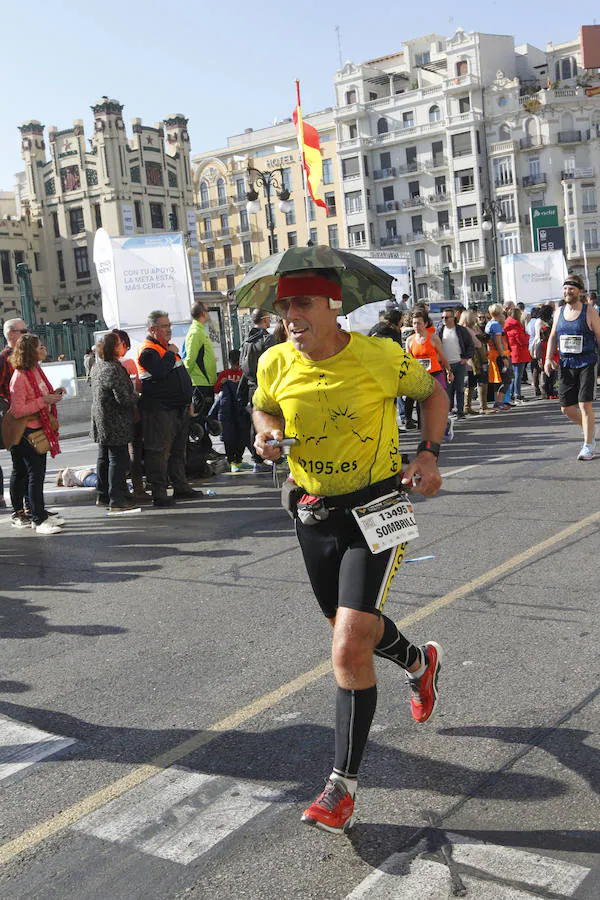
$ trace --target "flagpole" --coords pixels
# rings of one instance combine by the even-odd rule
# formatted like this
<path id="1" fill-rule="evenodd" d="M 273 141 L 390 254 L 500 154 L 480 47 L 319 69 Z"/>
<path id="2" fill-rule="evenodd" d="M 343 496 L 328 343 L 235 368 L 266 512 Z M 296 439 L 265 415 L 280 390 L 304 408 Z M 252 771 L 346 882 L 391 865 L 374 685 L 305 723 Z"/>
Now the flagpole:
<path id="1" fill-rule="evenodd" d="M 308 179 L 304 154 L 303 123 L 301 108 L 300 93 L 300 84 L 298 79 L 296 79 L 297 107 L 297 135 L 303 178 L 304 190 L 305 210 L 307 233 L 307 246 L 311 246 L 310 235 L 310 218 L 308 198 Z"/>
<path id="2" fill-rule="evenodd" d="M 588 265 L 586 245 L 584 240 L 582 244 L 583 255 L 584 259 L 584 263 L 586 286 L 586 290 L 589 294 L 590 289 L 589 278 Z"/>

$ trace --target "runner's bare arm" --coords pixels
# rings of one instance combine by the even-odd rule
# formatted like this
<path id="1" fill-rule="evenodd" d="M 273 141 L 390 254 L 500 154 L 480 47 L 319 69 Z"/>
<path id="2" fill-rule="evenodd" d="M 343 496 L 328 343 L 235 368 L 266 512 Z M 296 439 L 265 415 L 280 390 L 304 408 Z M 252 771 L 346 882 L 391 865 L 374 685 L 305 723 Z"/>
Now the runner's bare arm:
<path id="1" fill-rule="evenodd" d="M 423 440 L 441 443 L 445 430 L 449 409 L 448 395 L 439 383 L 435 381 L 435 386 L 432 393 L 426 400 L 421 402 L 421 435 Z M 419 476 L 415 483 L 414 489 L 424 496 L 433 496 L 440 490 L 442 479 L 437 464 L 437 458 L 430 451 L 422 451 L 416 457 L 406 468 L 403 480 L 404 484 L 410 484 L 415 475 Z"/>
<path id="2" fill-rule="evenodd" d="M 595 335 L 598 347 L 600 348 L 600 316 L 594 306 L 590 304 L 587 308 L 587 324 L 593 331 Z"/>
<path id="3" fill-rule="evenodd" d="M 546 357 L 544 364 L 544 368 L 546 375 L 550 376 L 552 370 L 556 368 L 556 364 L 552 359 L 557 347 L 557 336 L 556 331 L 558 319 L 560 312 L 561 311 L 555 310 L 552 327 L 547 346 Z"/>

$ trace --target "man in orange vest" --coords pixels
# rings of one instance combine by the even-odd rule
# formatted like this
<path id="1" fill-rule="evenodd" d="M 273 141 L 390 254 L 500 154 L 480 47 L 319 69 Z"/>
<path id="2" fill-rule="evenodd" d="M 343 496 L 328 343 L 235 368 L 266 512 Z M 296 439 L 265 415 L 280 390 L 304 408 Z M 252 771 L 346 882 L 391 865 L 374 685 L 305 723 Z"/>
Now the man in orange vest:
<path id="1" fill-rule="evenodd" d="M 137 362 L 142 391 L 140 405 L 146 474 L 151 481 L 153 501 L 155 507 L 168 507 L 174 505 L 177 499 L 196 499 L 202 496 L 202 492 L 192 488 L 186 478 L 185 463 L 192 389 L 191 379 L 183 364 L 176 345 L 170 342 L 172 331 L 168 313 L 157 309 L 148 315 L 148 335 L 139 349 Z M 174 497 L 166 495 L 169 482 L 173 485 Z"/>

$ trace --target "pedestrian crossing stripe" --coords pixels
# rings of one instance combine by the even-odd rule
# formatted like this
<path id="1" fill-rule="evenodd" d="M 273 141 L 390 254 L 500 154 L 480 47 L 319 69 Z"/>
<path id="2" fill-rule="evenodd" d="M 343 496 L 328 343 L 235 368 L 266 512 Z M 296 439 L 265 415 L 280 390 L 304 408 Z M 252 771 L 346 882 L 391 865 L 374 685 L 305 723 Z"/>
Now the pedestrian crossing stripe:
<path id="1" fill-rule="evenodd" d="M 0 782 L 22 776 L 29 767 L 55 754 L 59 751 L 75 743 L 75 739 L 64 737 L 46 732 L 33 726 L 22 724 L 0 714 Z"/>
<path id="2" fill-rule="evenodd" d="M 71 826 L 74 830 L 101 839 L 132 847 L 141 852 L 186 865 L 197 859 L 282 797 L 280 793 L 261 784 L 195 772 L 184 767 L 174 766 L 164 771 Z"/>
<path id="3" fill-rule="evenodd" d="M 562 860 L 510 847 L 480 842 L 466 842 L 464 836 L 448 833 L 448 863 L 442 857 L 434 859 L 428 856 L 413 859 L 406 853 L 397 853 L 388 858 L 377 871 L 373 872 L 348 895 L 345 900 L 421 900 L 446 900 L 450 896 L 470 896 L 479 900 L 530 900 L 534 897 L 558 896 L 567 898 L 572 897 L 591 870 L 585 867 Z"/>

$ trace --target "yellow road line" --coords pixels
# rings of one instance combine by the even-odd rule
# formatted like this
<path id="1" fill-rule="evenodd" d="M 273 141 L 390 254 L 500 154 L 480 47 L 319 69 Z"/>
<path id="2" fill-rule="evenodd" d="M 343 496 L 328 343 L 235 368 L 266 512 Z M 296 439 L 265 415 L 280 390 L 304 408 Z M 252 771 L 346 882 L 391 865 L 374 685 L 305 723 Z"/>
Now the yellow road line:
<path id="1" fill-rule="evenodd" d="M 330 661 L 325 661 L 309 671 L 257 699 L 199 733 L 135 769 L 126 775 L 9 841 L 0 847 L 0 864 L 4 864 L 23 852 L 31 850 L 48 838 L 69 827 L 85 816 L 98 809 L 177 762 L 201 747 L 207 745 L 224 732 L 233 730 L 331 672 L 332 666 Z M 600 520 L 600 511 L 574 523 L 546 539 L 399 620 L 396 624 L 401 629 L 424 619 L 443 608 L 468 595 L 478 588 L 490 583 Z"/>

